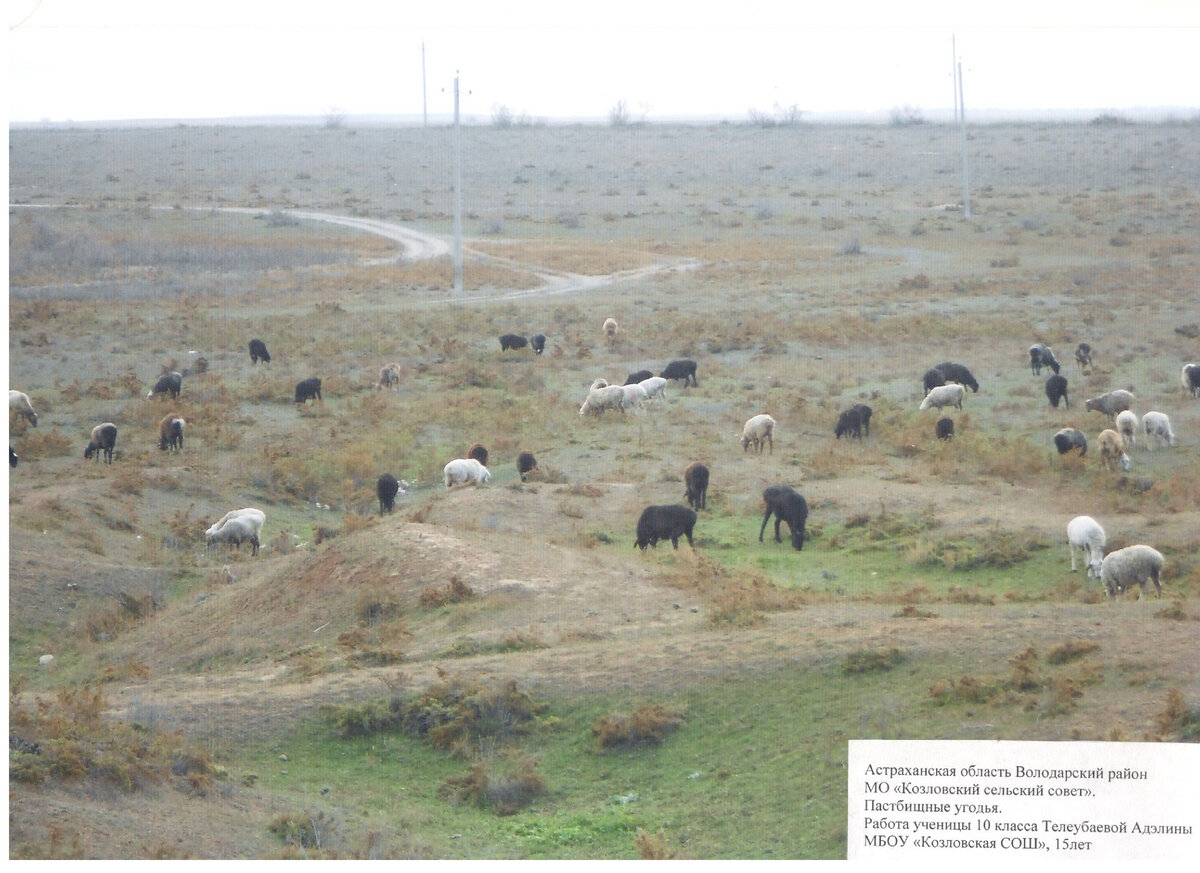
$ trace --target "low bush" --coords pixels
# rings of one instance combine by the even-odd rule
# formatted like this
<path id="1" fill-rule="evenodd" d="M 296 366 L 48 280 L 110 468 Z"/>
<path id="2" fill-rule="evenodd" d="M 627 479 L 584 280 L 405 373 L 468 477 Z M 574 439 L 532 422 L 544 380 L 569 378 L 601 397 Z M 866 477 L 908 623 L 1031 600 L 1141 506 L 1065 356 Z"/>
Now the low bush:
<path id="1" fill-rule="evenodd" d="M 600 718 L 593 725 L 591 731 L 602 750 L 660 744 L 666 737 L 680 728 L 684 720 L 684 713 L 658 704 L 651 704 L 637 709 L 631 714 L 614 713 Z"/>
<path id="2" fill-rule="evenodd" d="M 457 802 L 472 802 L 482 808 L 491 809 L 497 816 L 513 815 L 546 790 L 546 782 L 537 769 L 537 760 L 525 753 L 515 749 L 506 749 L 502 754 L 503 764 L 497 768 L 494 759 L 484 758 L 477 761 L 465 775 L 446 779 L 444 791 Z"/>
<path id="3" fill-rule="evenodd" d="M 906 658 L 896 647 L 888 649 L 863 649 L 852 652 L 843 658 L 841 664 L 843 672 L 850 674 L 857 674 L 889 670 L 903 662 Z"/>

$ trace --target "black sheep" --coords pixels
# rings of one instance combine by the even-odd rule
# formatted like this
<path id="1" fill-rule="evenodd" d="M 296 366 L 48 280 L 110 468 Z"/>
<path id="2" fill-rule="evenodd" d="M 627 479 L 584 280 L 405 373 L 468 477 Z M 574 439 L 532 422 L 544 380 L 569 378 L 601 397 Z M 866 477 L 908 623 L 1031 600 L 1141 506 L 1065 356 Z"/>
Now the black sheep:
<path id="1" fill-rule="evenodd" d="M 686 536 L 690 547 L 694 548 L 693 529 L 697 519 L 696 511 L 682 505 L 670 505 L 648 506 L 643 511 L 637 523 L 637 536 L 634 546 L 643 550 L 649 545 L 656 548 L 659 540 L 670 539 L 674 548 L 678 550 L 678 541 L 681 536 Z"/>
<path id="2" fill-rule="evenodd" d="M 547 338 L 544 333 L 535 333 L 531 339 L 531 344 L 535 355 L 541 355 L 544 351 Z"/>
<path id="3" fill-rule="evenodd" d="M 1041 343 L 1037 343 L 1029 348 L 1028 352 L 1030 358 L 1031 370 L 1036 375 L 1040 375 L 1041 366 L 1047 366 L 1057 375 L 1060 371 L 1060 366 L 1052 350 L 1048 347 Z"/>
<path id="4" fill-rule="evenodd" d="M 1076 348 L 1075 353 L 1075 358 L 1080 367 L 1090 367 L 1092 363 L 1091 357 L 1093 350 L 1091 346 L 1085 342 L 1080 342 Z"/>
<path id="5" fill-rule="evenodd" d="M 113 453 L 118 432 L 117 426 L 109 421 L 92 428 L 91 440 L 85 449 L 84 458 L 89 459 L 94 458 L 98 460 L 101 454 L 104 454 L 106 462 L 111 464 Z"/>
<path id="6" fill-rule="evenodd" d="M 181 390 L 182 375 L 175 371 L 162 374 L 146 397 L 152 397 L 156 395 L 169 394 L 173 400 L 178 398 Z"/>
<path id="7" fill-rule="evenodd" d="M 399 489 L 399 482 L 391 473 L 385 473 L 378 478 L 376 491 L 380 504 L 380 514 L 391 513 L 394 507 L 394 501 Z"/>
<path id="8" fill-rule="evenodd" d="M 1063 428 L 1054 435 L 1053 440 L 1059 454 L 1062 455 L 1074 449 L 1080 449 L 1080 456 L 1086 456 L 1087 450 L 1087 441 L 1085 435 L 1076 428 Z"/>
<path id="9" fill-rule="evenodd" d="M 518 454 L 516 465 L 522 482 L 526 481 L 528 474 L 537 467 L 537 462 L 533 454 L 528 451 L 523 451 Z"/>
<path id="10" fill-rule="evenodd" d="M 321 380 L 315 376 L 298 382 L 295 389 L 295 398 L 294 402 L 298 404 L 305 403 L 312 398 L 323 402 L 321 394 Z"/>
<path id="11" fill-rule="evenodd" d="M 249 341 L 249 351 L 253 366 L 260 360 L 266 363 L 270 363 L 271 359 L 270 355 L 263 341 L 256 338 Z"/>
<path id="12" fill-rule="evenodd" d="M 1069 408 L 1069 400 L 1067 388 L 1068 384 L 1067 377 L 1056 374 L 1051 376 L 1046 380 L 1045 387 L 1046 394 L 1052 406 L 1057 409 L 1060 399 L 1064 402 L 1066 407 Z"/>
<path id="13" fill-rule="evenodd" d="M 788 523 L 791 533 L 792 546 L 797 550 L 802 550 L 805 537 L 805 527 L 808 511 L 807 503 L 803 497 L 788 485 L 780 484 L 767 487 L 763 493 L 765 512 L 760 530 L 760 542 L 762 542 L 766 525 L 772 514 L 775 514 L 775 542 L 781 542 L 780 529 L 781 522 Z"/>
<path id="14" fill-rule="evenodd" d="M 1200 396 L 1200 364 L 1190 363 L 1183 366 L 1181 373 L 1182 384 L 1188 392 L 1193 398 Z"/>
<path id="15" fill-rule="evenodd" d="M 683 380 L 685 389 L 690 379 L 692 386 L 698 386 L 696 379 L 696 364 L 694 360 L 673 360 L 659 375 L 663 378 L 670 380 Z"/>
<path id="16" fill-rule="evenodd" d="M 160 437 L 159 448 L 164 451 L 173 450 L 182 450 L 185 421 L 176 415 L 169 414 L 160 421 Z"/>
<path id="17" fill-rule="evenodd" d="M 10 467 L 14 468 L 17 467 L 19 458 L 10 444 L 9 455 Z"/>
<path id="18" fill-rule="evenodd" d="M 694 462 L 685 469 L 684 476 L 686 490 L 685 497 L 694 510 L 701 510 L 706 508 L 706 494 L 709 481 L 710 472 L 707 466 L 699 462 Z"/>
<path id="19" fill-rule="evenodd" d="M 473 458 L 479 462 L 482 466 L 487 467 L 488 457 L 488 451 L 486 447 L 481 444 L 476 443 L 469 448 L 465 457 L 468 458 Z"/>
<path id="20" fill-rule="evenodd" d="M 517 350 L 526 347 L 528 343 L 527 339 L 523 336 L 512 334 L 506 334 L 499 337 L 500 346 L 502 351 L 513 350 Z"/>
<path id="21" fill-rule="evenodd" d="M 946 382 L 955 382 L 970 388 L 974 394 L 978 392 L 979 386 L 969 369 L 964 365 L 953 362 L 943 362 L 934 367 L 942 376 Z"/>
<path id="22" fill-rule="evenodd" d="M 835 437 L 840 439 L 844 435 L 861 439 L 865 428 L 866 436 L 869 436 L 869 422 L 872 411 L 870 407 L 863 404 L 857 404 L 841 413 L 835 428 Z"/>
<path id="23" fill-rule="evenodd" d="M 954 435 L 954 423 L 952 419 L 948 417 L 943 417 L 936 422 L 935 431 L 937 438 L 944 440 L 950 440 Z"/>
<path id="24" fill-rule="evenodd" d="M 648 370 L 640 370 L 629 375 L 623 385 L 638 384 L 648 379 L 653 377 L 653 373 Z"/>
<path id="25" fill-rule="evenodd" d="M 932 368 L 925 373 L 923 377 L 923 386 L 926 394 L 935 387 L 939 387 L 945 384 L 945 379 L 941 372 L 936 368 Z"/>

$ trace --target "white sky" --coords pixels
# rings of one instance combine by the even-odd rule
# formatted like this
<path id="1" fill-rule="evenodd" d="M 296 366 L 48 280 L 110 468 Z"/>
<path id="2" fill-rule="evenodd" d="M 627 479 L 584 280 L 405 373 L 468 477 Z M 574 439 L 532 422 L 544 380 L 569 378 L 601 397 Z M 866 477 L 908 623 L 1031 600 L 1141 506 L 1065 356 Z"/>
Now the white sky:
<path id="1" fill-rule="evenodd" d="M 498 104 L 535 118 L 602 117 L 621 99 L 635 117 L 721 116 L 744 120 L 751 109 L 769 112 L 776 104 L 815 113 L 842 111 L 871 112 L 912 105 L 927 114 L 949 111 L 952 99 L 951 34 L 956 34 L 968 111 L 1200 107 L 1200 0 L 1024 0 L 952 3 L 923 0 L 819 0 L 823 11 L 804 10 L 811 3 L 608 2 L 575 4 L 495 0 L 427 0 L 419 9 L 413 0 L 331 0 L 316 3 L 243 0 L 7 0 L 9 121 L 193 118 L 266 115 L 415 114 L 422 112 L 421 43 L 425 43 L 429 114 L 451 112 L 454 70 L 462 72 L 462 113 L 488 118 Z"/>

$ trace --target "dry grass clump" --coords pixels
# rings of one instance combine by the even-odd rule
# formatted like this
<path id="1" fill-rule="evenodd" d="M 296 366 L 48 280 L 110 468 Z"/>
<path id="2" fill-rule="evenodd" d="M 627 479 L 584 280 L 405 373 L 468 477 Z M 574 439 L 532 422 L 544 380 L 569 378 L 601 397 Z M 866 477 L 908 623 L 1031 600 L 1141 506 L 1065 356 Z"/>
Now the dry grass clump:
<path id="1" fill-rule="evenodd" d="M 34 459 L 68 455 L 73 453 L 74 443 L 55 427 L 49 429 L 41 428 L 28 430 L 22 437 L 18 446 L 18 452 L 21 456 L 21 464 L 23 465 Z M 83 450 L 87 443 L 87 439 L 81 438 L 78 447 L 78 455 L 82 458 Z"/>
<path id="2" fill-rule="evenodd" d="M 924 619 L 937 617 L 937 614 L 929 611 L 923 610 L 910 603 L 904 606 L 901 610 L 893 615 L 893 617 L 900 618 L 911 618 Z"/>
<path id="3" fill-rule="evenodd" d="M 778 587 L 761 573 L 747 571 L 743 574 L 727 568 L 718 561 L 705 555 L 698 554 L 694 565 L 685 565 L 681 562 L 675 572 L 666 579 L 666 583 L 673 587 L 695 592 L 710 604 L 708 618 L 709 624 L 730 624 L 741 627 L 753 626 L 762 622 L 765 618 L 762 613 L 796 609 L 804 603 L 803 594 Z"/>
<path id="4" fill-rule="evenodd" d="M 927 692 L 937 705 L 945 705 L 956 702 L 969 704 L 1014 705 L 1029 710 L 1038 708 L 1043 715 L 1062 715 L 1074 708 L 1085 687 L 1103 678 L 1098 670 L 1085 671 L 1074 675 L 1058 674 L 1047 676 L 1039 672 L 1037 651 L 1029 647 L 1010 658 L 1008 675 L 978 677 L 964 676 L 959 679 L 936 683 Z M 1075 644 L 1070 651 L 1086 650 L 1086 644 Z M 1060 658 L 1067 647 L 1063 646 L 1055 650 Z"/>
<path id="5" fill-rule="evenodd" d="M 664 831 L 660 830 L 657 834 L 653 835 L 639 827 L 633 840 L 642 860 L 673 860 L 682 858 L 680 850 L 669 843 Z"/>
<path id="6" fill-rule="evenodd" d="M 456 802 L 471 802 L 482 808 L 490 809 L 498 816 L 513 815 L 546 790 L 546 781 L 537 770 L 537 760 L 528 754 L 510 747 L 501 753 L 504 763 L 498 768 L 493 758 L 480 758 L 464 776 L 448 778 L 443 787 L 444 792 Z"/>
<path id="7" fill-rule="evenodd" d="M 1069 640 L 1049 650 L 1046 656 L 1047 664 L 1062 664 L 1071 662 L 1083 657 L 1098 649 L 1099 645 L 1091 641 Z"/>
<path id="8" fill-rule="evenodd" d="M 1155 726 L 1158 737 L 1164 741 L 1179 742 L 1200 742 L 1200 707 L 1187 705 L 1179 688 L 1172 685 L 1168 692 L 1164 708 L 1156 717 Z"/>
<path id="9" fill-rule="evenodd" d="M 448 604 L 462 603 L 475 597 L 476 593 L 473 588 L 463 581 L 458 575 L 453 575 L 446 585 L 439 587 L 432 587 L 422 590 L 419 599 L 419 604 L 423 607 L 440 608 Z"/>
<path id="10" fill-rule="evenodd" d="M 862 649 L 849 653 L 842 660 L 841 665 L 843 672 L 851 675 L 864 673 L 890 670 L 906 660 L 904 655 L 896 648 Z"/>
<path id="11" fill-rule="evenodd" d="M 600 749 L 626 748 L 660 744 L 664 739 L 682 726 L 686 713 L 658 704 L 650 704 L 636 709 L 632 714 L 614 713 L 599 718 L 592 726 L 591 733 L 597 740 Z"/>
<path id="12" fill-rule="evenodd" d="M 923 540 L 913 543 L 906 553 L 910 564 L 916 567 L 943 567 L 948 570 L 969 571 L 987 567 L 1007 569 L 1031 558 L 1033 552 L 1050 547 L 1045 537 L 1038 533 L 995 530 L 986 537 L 959 541 L 941 540 L 933 541 Z"/>

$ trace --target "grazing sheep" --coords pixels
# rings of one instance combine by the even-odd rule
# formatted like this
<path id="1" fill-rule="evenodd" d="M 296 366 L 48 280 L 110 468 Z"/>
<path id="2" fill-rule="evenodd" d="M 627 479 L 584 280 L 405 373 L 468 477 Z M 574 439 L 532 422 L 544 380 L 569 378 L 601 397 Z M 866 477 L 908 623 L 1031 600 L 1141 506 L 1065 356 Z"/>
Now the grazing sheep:
<path id="1" fill-rule="evenodd" d="M 1076 428 L 1063 428 L 1054 435 L 1053 440 L 1059 454 L 1062 455 L 1074 449 L 1079 449 L 1081 457 L 1086 455 L 1088 446 L 1085 435 Z"/>
<path id="2" fill-rule="evenodd" d="M 835 427 L 835 437 L 839 439 L 844 435 L 861 439 L 864 430 L 869 437 L 869 422 L 872 411 L 870 407 L 863 404 L 856 404 L 849 409 L 841 413 Z"/>
<path id="3" fill-rule="evenodd" d="M 619 410 L 623 415 L 625 411 L 624 404 L 625 395 L 624 386 L 606 385 L 592 389 L 587 396 L 579 411 L 580 416 L 590 413 L 598 415 L 607 409 Z"/>
<path id="4" fill-rule="evenodd" d="M 528 345 L 527 339 L 523 336 L 512 334 L 506 334 L 499 337 L 499 340 L 502 352 L 509 350 L 516 350 L 524 348 Z"/>
<path id="5" fill-rule="evenodd" d="M 636 412 L 643 408 L 648 399 L 648 392 L 639 384 L 621 386 L 623 394 L 622 405 L 623 410 L 633 409 Z"/>
<path id="6" fill-rule="evenodd" d="M 535 355 L 542 355 L 544 351 L 547 338 L 545 334 L 539 332 L 533 335 L 531 339 L 531 345 Z"/>
<path id="7" fill-rule="evenodd" d="M 684 470 L 685 492 L 685 497 L 691 507 L 696 510 L 706 509 L 706 494 L 709 482 L 710 472 L 707 466 L 699 462 L 693 462 Z"/>
<path id="8" fill-rule="evenodd" d="M 158 395 L 169 394 L 172 399 L 177 399 L 181 393 L 182 375 L 178 372 L 173 371 L 164 374 L 158 379 L 151 390 L 147 395 L 148 399 Z"/>
<path id="9" fill-rule="evenodd" d="M 475 443 L 469 448 L 465 456 L 467 458 L 472 458 L 476 460 L 482 465 L 486 467 L 488 460 L 488 451 L 486 447 L 479 443 Z"/>
<path id="10" fill-rule="evenodd" d="M 1045 391 L 1051 405 L 1057 409 L 1060 400 L 1064 401 L 1064 405 L 1069 409 L 1068 384 L 1067 377 L 1056 374 L 1051 376 L 1046 380 L 1045 387 Z"/>
<path id="11" fill-rule="evenodd" d="M 99 459 L 101 452 L 103 452 L 106 462 L 111 464 L 116 439 L 118 431 L 117 426 L 111 422 L 105 422 L 93 428 L 90 441 L 85 449 L 84 458 L 89 459 L 95 458 Z"/>
<path id="12" fill-rule="evenodd" d="M 397 479 L 391 473 L 385 473 L 378 478 L 376 490 L 380 505 L 380 514 L 391 513 L 394 508 L 394 501 L 400 487 Z"/>
<path id="13" fill-rule="evenodd" d="M 934 388 L 946 384 L 945 378 L 937 368 L 932 368 L 924 374 L 922 382 L 925 393 L 927 393 Z"/>
<path id="14" fill-rule="evenodd" d="M 33 427 L 37 427 L 37 421 L 38 417 L 32 407 L 29 397 L 25 393 L 18 390 L 10 389 L 10 420 L 12 416 L 12 413 L 16 413 L 18 417 L 26 419 Z"/>
<path id="15" fill-rule="evenodd" d="M 1041 369 L 1044 366 L 1050 367 L 1056 375 L 1060 372 L 1060 365 L 1055 356 L 1051 348 L 1041 343 L 1037 343 L 1029 348 L 1028 352 L 1029 354 L 1032 373 L 1039 376 Z"/>
<path id="16" fill-rule="evenodd" d="M 239 516 L 230 519 L 216 530 L 211 530 L 206 535 L 206 547 L 220 543 L 225 543 L 235 546 L 240 550 L 240 545 L 244 542 L 250 542 L 252 549 L 251 556 L 256 556 L 260 546 L 260 542 L 257 529 L 252 518 L 245 516 Z"/>
<path id="17" fill-rule="evenodd" d="M 321 380 L 315 376 L 301 381 L 296 385 L 294 402 L 297 404 L 307 403 L 310 399 L 314 399 L 323 402 L 321 394 Z"/>
<path id="18" fill-rule="evenodd" d="M 654 376 L 650 370 L 640 370 L 630 374 L 624 382 L 625 385 L 638 384 Z"/>
<path id="19" fill-rule="evenodd" d="M 260 533 L 265 521 L 265 513 L 261 510 L 251 507 L 247 507 L 228 512 L 206 530 L 206 537 L 218 531 L 231 520 L 236 518 L 245 519 L 254 529 L 256 535 Z"/>
<path id="20" fill-rule="evenodd" d="M 518 454 L 516 463 L 518 472 L 522 482 L 526 481 L 527 477 L 533 470 L 537 469 L 537 462 L 534 455 L 528 451 L 523 451 Z"/>
<path id="21" fill-rule="evenodd" d="M 690 379 L 692 386 L 698 386 L 696 379 L 696 361 L 688 359 L 671 361 L 659 375 L 663 378 L 669 380 L 683 380 L 685 389 Z"/>
<path id="22" fill-rule="evenodd" d="M 1076 517 L 1067 524 L 1067 532 L 1071 563 L 1071 572 L 1076 572 L 1076 550 L 1083 551 L 1088 578 L 1100 578 L 1106 540 L 1105 530 L 1092 518 L 1086 515 Z"/>
<path id="23" fill-rule="evenodd" d="M 1181 373 L 1181 378 L 1183 386 L 1192 398 L 1200 397 L 1200 364 L 1194 363 L 1184 364 Z"/>
<path id="24" fill-rule="evenodd" d="M 447 490 L 456 484 L 472 484 L 479 486 L 491 480 L 490 472 L 474 458 L 453 459 L 444 467 L 443 480 Z"/>
<path id="25" fill-rule="evenodd" d="M 1115 416 L 1115 429 L 1121 434 L 1126 446 L 1132 446 L 1136 443 L 1135 434 L 1137 430 L 1137 417 L 1131 410 L 1123 410 Z"/>
<path id="26" fill-rule="evenodd" d="M 753 416 L 745 422 L 741 438 L 744 453 L 752 443 L 757 454 L 761 453 L 761 448 L 765 441 L 770 447 L 770 453 L 773 454 L 773 432 L 776 422 L 769 414 L 764 413 Z"/>
<path id="27" fill-rule="evenodd" d="M 1131 409 L 1135 398 L 1132 392 L 1122 389 L 1117 389 L 1092 399 L 1085 400 L 1085 411 L 1100 411 L 1106 415 L 1111 422 L 1115 422 L 1115 417 L 1119 412 Z"/>
<path id="28" fill-rule="evenodd" d="M 1146 450 L 1153 450 L 1154 442 L 1164 442 L 1168 447 L 1174 445 L 1175 439 L 1168 416 L 1163 413 L 1155 411 L 1149 411 L 1141 418 L 1146 439 Z"/>
<path id="29" fill-rule="evenodd" d="M 614 339 L 618 331 L 618 322 L 613 318 L 609 317 L 603 322 L 602 329 L 605 336 L 608 340 Z"/>
<path id="30" fill-rule="evenodd" d="M 249 352 L 253 365 L 257 364 L 260 359 L 265 363 L 270 363 L 271 357 L 263 341 L 256 338 L 249 341 Z"/>
<path id="31" fill-rule="evenodd" d="M 935 431 L 937 438 L 943 440 L 950 440 L 954 435 L 955 429 L 953 420 L 948 417 L 943 417 L 936 422 Z"/>
<path id="32" fill-rule="evenodd" d="M 933 368 L 939 371 L 947 383 L 955 382 L 970 388 L 974 394 L 980 389 L 978 383 L 966 366 L 955 362 L 942 362 Z"/>
<path id="33" fill-rule="evenodd" d="M 1099 434 L 1098 441 L 1101 461 L 1109 471 L 1115 472 L 1118 464 L 1123 472 L 1129 472 L 1131 465 L 1129 457 L 1126 453 L 1124 440 L 1120 433 L 1111 429 L 1106 429 Z"/>
<path id="34" fill-rule="evenodd" d="M 647 399 L 654 399 L 655 397 L 665 399 L 665 387 L 668 381 L 661 377 L 651 376 L 637 383 L 647 394 Z"/>
<path id="35" fill-rule="evenodd" d="M 763 493 L 765 511 L 760 532 L 760 542 L 762 542 L 766 525 L 772 514 L 775 514 L 775 542 L 782 542 L 780 534 L 780 523 L 785 522 L 790 526 L 792 546 L 797 550 L 802 550 L 805 537 L 805 527 L 808 511 L 806 500 L 790 486 L 782 484 L 767 487 Z"/>
<path id="36" fill-rule="evenodd" d="M 696 512 L 690 508 L 679 504 L 650 506 L 646 507 L 641 514 L 637 523 L 635 546 L 643 550 L 649 545 L 656 548 L 659 540 L 670 539 L 674 548 L 678 550 L 678 541 L 681 536 L 686 536 L 689 545 L 694 549 L 693 531 L 697 518 Z"/>
<path id="37" fill-rule="evenodd" d="M 1074 354 L 1077 362 L 1081 369 L 1092 365 L 1092 357 L 1093 349 L 1087 342 L 1082 342 L 1077 345 Z"/>
<path id="38" fill-rule="evenodd" d="M 398 388 L 400 380 L 400 368 L 398 363 L 389 363 L 380 369 L 377 386 L 379 389 L 392 388 Z"/>
<path id="39" fill-rule="evenodd" d="M 1152 547 L 1142 544 L 1136 544 L 1111 552 L 1104 557 L 1100 572 L 1100 577 L 1109 597 L 1116 596 L 1136 584 L 1140 586 L 1139 600 L 1145 593 L 1147 580 L 1152 581 L 1160 598 L 1161 596 L 1160 574 L 1164 561 L 1163 555 Z"/>
<path id="40" fill-rule="evenodd" d="M 9 457 L 10 467 L 13 468 L 17 467 L 19 461 L 19 457 L 10 444 Z"/>
<path id="41" fill-rule="evenodd" d="M 963 385 L 956 383 L 948 383 L 948 384 L 931 389 L 918 408 L 922 411 L 934 407 L 940 410 L 945 406 L 952 405 L 961 410 L 965 391 Z"/>
<path id="42" fill-rule="evenodd" d="M 591 384 L 588 391 L 591 391 L 606 387 L 610 384 L 605 379 L 601 378 L 596 378 Z"/>
<path id="43" fill-rule="evenodd" d="M 159 423 L 160 435 L 159 450 L 182 450 L 185 420 L 175 414 L 167 414 Z"/>

